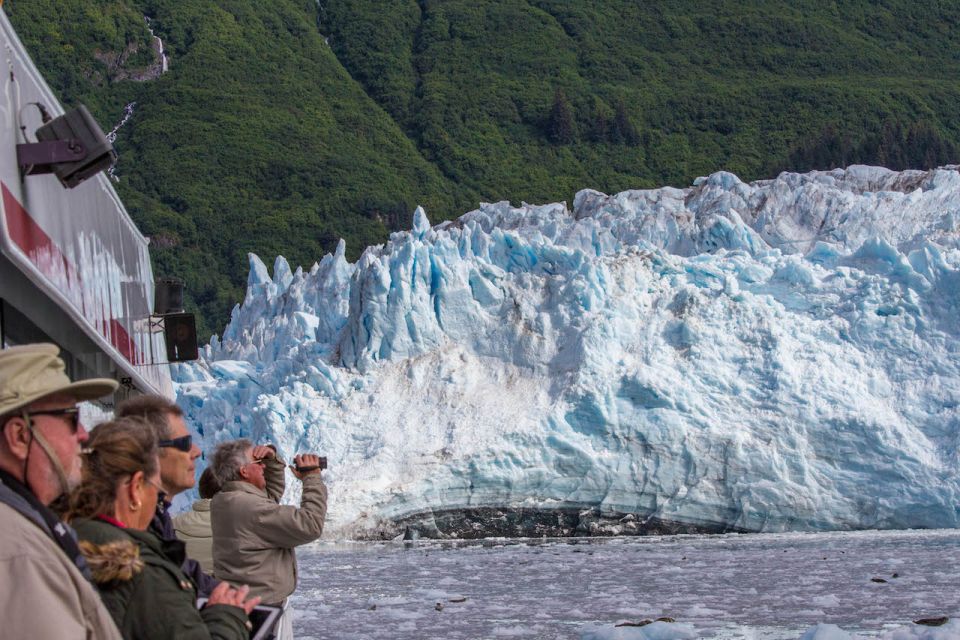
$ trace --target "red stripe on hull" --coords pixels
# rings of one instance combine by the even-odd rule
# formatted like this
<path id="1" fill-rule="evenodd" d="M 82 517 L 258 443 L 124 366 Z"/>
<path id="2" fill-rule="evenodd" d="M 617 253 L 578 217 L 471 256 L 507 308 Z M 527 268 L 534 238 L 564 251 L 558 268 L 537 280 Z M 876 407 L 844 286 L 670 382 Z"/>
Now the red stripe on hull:
<path id="1" fill-rule="evenodd" d="M 46 232 L 37 224 L 4 183 L 0 182 L 7 227 L 11 239 L 37 268 L 52 282 L 62 281 L 64 277 L 71 286 L 74 282 L 78 287 L 81 281 L 80 274 Z M 140 364 L 143 360 L 127 329 L 116 319 L 111 316 L 107 322 L 88 320 L 119 352 L 123 357 L 133 364 Z"/>

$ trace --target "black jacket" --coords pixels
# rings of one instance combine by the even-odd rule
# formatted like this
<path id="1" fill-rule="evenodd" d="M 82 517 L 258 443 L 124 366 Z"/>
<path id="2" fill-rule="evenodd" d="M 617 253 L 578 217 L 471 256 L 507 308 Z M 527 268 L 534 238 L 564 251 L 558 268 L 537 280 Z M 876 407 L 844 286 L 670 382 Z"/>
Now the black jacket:
<path id="1" fill-rule="evenodd" d="M 156 512 L 148 528 L 149 532 L 153 534 L 162 541 L 179 541 L 170 516 L 168 510 L 170 503 L 166 501 L 165 494 L 161 493 L 157 502 Z M 204 572 L 197 561 L 185 556 L 182 566 L 182 571 L 196 583 L 200 596 L 209 596 L 210 592 L 221 582 L 208 573 Z"/>

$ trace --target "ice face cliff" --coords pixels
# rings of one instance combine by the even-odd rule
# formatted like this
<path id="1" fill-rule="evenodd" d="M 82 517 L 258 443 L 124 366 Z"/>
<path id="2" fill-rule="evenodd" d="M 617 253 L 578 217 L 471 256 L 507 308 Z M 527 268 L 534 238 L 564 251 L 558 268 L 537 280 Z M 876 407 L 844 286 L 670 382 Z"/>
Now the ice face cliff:
<path id="1" fill-rule="evenodd" d="M 591 190 L 578 192 L 573 206 L 486 204 L 454 221 L 432 227 L 418 208 L 410 232 L 394 233 L 387 244 L 368 248 L 355 265 L 345 261 L 343 246 L 306 272 L 277 257 L 272 274 L 252 255 L 248 291 L 220 340 L 214 339 L 197 363 L 176 366 L 180 402 L 208 452 L 221 440 L 241 436 L 278 443 L 286 457 L 308 448 L 329 456 L 330 535 L 521 535 L 661 531 L 767 531 L 866 528 L 947 527 L 958 526 L 960 406 L 960 175 L 956 167 L 902 173 L 855 165 L 845 170 L 792 174 L 749 184 L 721 171 L 690 186 L 606 195 Z"/>

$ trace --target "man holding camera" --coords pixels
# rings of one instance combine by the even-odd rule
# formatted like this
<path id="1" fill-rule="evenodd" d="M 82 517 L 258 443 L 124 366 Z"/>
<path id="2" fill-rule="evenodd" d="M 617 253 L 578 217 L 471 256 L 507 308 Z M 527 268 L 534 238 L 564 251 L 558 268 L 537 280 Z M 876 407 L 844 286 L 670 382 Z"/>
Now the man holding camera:
<path id="1" fill-rule="evenodd" d="M 286 601 L 296 587 L 297 569 L 295 547 L 317 540 L 322 533 L 327 507 L 327 489 L 321 477 L 322 458 L 311 454 L 301 454 L 294 458 L 293 474 L 303 483 L 300 507 L 278 504 L 285 490 L 285 466 L 273 446 L 253 445 L 249 440 L 241 439 L 220 444 L 212 456 L 211 467 L 222 488 L 211 502 L 214 573 L 217 577 L 233 583 L 250 585 L 250 596 L 260 596 L 265 604 L 284 606 L 285 612 L 280 624 L 279 638 L 292 637 L 289 606 Z"/>

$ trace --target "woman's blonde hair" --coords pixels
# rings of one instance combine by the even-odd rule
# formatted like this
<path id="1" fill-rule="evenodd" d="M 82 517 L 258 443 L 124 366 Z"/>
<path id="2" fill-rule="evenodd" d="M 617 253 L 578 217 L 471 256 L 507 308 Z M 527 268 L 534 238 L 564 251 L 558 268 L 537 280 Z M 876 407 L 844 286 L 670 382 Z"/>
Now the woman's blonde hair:
<path id="1" fill-rule="evenodd" d="M 83 451 L 83 467 L 81 484 L 71 493 L 66 516 L 68 521 L 78 518 L 89 518 L 101 515 L 114 515 L 119 484 L 140 470 L 148 479 L 157 473 L 159 464 L 157 439 L 153 429 L 141 419 L 128 417 L 100 424 L 94 428 Z"/>

